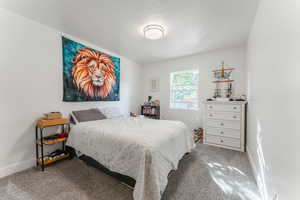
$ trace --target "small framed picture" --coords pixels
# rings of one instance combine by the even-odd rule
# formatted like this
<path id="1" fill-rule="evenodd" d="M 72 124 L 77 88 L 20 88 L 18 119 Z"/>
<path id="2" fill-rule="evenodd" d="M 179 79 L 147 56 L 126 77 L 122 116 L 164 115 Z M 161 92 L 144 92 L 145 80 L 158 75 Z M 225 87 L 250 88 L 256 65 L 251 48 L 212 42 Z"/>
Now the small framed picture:
<path id="1" fill-rule="evenodd" d="M 151 79 L 150 82 L 150 91 L 153 92 L 158 92 L 159 90 L 159 79 Z"/>

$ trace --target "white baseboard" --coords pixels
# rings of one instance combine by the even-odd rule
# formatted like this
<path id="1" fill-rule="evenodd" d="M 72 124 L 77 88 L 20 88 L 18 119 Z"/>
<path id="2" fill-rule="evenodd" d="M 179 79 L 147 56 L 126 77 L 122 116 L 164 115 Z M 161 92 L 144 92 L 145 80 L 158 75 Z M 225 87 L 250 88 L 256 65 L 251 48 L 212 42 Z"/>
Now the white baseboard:
<path id="1" fill-rule="evenodd" d="M 25 170 L 34 166 L 35 164 L 35 162 L 32 158 L 31 160 L 23 161 L 16 163 L 14 163 L 10 165 L 0 168 L 0 178 L 13 174 L 17 172 Z"/>

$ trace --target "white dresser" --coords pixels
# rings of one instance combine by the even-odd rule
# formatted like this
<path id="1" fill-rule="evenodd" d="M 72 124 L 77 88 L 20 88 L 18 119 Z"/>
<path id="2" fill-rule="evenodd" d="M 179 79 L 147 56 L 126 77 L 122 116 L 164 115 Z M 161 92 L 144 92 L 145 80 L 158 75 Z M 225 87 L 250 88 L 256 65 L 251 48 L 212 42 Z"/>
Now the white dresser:
<path id="1" fill-rule="evenodd" d="M 213 101 L 205 101 L 204 132 L 204 144 L 208 144 L 211 145 L 225 148 L 245 152 L 245 147 L 246 113 L 246 109 L 247 101 L 231 101 L 227 102 Z"/>

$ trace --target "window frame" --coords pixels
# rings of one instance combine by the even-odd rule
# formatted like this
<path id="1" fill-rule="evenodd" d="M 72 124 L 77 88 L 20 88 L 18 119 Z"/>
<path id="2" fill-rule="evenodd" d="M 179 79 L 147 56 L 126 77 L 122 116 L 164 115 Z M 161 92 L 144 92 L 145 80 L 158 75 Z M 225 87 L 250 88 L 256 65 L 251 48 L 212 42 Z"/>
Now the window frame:
<path id="1" fill-rule="evenodd" d="M 198 111 L 199 109 L 199 70 L 197 69 L 191 69 L 189 70 L 178 71 L 172 72 L 170 74 L 170 85 L 169 92 L 170 90 L 169 101 L 169 108 L 175 110 L 193 110 Z M 197 97 L 195 102 L 192 104 L 195 106 L 191 107 L 188 107 L 187 105 L 192 102 L 188 101 L 184 102 L 185 101 L 178 102 L 174 101 L 175 99 L 173 98 L 174 94 L 174 86 L 173 82 L 174 76 L 177 74 L 186 73 L 188 72 L 192 72 L 197 74 L 197 84 L 192 84 L 190 85 L 186 84 L 180 85 L 184 87 L 187 86 L 196 87 L 195 89 L 197 93 Z M 185 106 L 179 107 L 180 106 L 175 106 L 175 104 L 180 104 L 184 105 L 185 103 Z"/>

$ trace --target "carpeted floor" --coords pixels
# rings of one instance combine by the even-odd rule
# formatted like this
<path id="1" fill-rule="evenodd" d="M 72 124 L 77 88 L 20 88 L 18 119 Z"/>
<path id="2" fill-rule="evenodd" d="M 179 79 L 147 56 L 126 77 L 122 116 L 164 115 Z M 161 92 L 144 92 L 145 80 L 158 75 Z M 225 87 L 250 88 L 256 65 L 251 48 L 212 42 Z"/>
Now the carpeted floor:
<path id="1" fill-rule="evenodd" d="M 181 160 L 179 168 L 169 179 L 169 183 L 164 196 L 166 200 L 259 200 L 257 188 L 251 170 L 249 162 L 245 153 L 241 153 L 208 146 L 202 144 L 198 144 L 196 149 L 190 154 L 186 156 Z M 44 173 L 34 168 L 0 179 L 0 199 L 3 200 L 132 200 L 132 190 L 113 178 L 92 167 L 88 166 L 78 159 L 66 160 L 48 167 Z"/>

